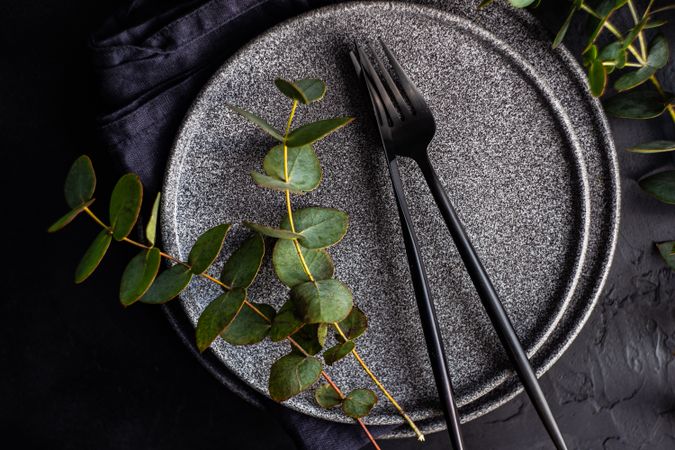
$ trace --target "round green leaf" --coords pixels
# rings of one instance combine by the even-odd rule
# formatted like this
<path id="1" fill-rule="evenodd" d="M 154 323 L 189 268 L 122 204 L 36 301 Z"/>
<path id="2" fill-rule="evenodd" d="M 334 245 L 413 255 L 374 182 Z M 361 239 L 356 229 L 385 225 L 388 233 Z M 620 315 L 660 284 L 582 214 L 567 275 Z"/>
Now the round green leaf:
<path id="1" fill-rule="evenodd" d="M 251 345 L 262 341 L 268 334 L 271 326 L 270 322 L 274 319 L 276 312 L 272 306 L 265 304 L 254 303 L 252 304 L 270 320 L 268 321 L 255 312 L 249 307 L 243 307 L 229 326 L 221 333 L 221 337 L 227 342 L 233 345 Z"/>
<path id="2" fill-rule="evenodd" d="M 638 153 L 643 153 L 647 154 L 652 153 L 658 153 L 675 151 L 675 141 L 657 140 L 642 144 L 640 144 L 626 149 L 631 152 Z"/>
<path id="3" fill-rule="evenodd" d="M 139 300 L 140 302 L 150 304 L 161 304 L 170 301 L 182 292 L 188 285 L 191 280 L 193 275 L 188 267 L 182 264 L 177 264 L 164 271 L 157 276 L 151 286 Z"/>
<path id="4" fill-rule="evenodd" d="M 378 400 L 374 392 L 368 389 L 356 389 L 349 393 L 344 400 L 342 404 L 343 410 L 347 416 L 357 419 L 368 415 L 377 402 Z"/>
<path id="5" fill-rule="evenodd" d="M 269 382 L 269 391 L 271 398 L 277 401 L 284 401 L 307 389 L 318 380 L 321 374 L 321 363 L 314 357 L 306 357 L 295 353 L 291 353 L 282 357 L 271 366 Z"/>
<path id="6" fill-rule="evenodd" d="M 347 341 L 338 344 L 326 350 L 323 355 L 324 359 L 327 364 L 331 365 L 336 362 L 343 358 L 352 352 L 355 347 L 354 341 Z"/>
<path id="7" fill-rule="evenodd" d="M 620 92 L 629 90 L 647 81 L 658 70 L 654 67 L 650 66 L 644 66 L 637 70 L 626 73 L 619 77 L 614 84 L 615 89 Z"/>
<path id="8" fill-rule="evenodd" d="M 68 205 L 71 209 L 75 209 L 92 199 L 94 193 L 96 184 L 96 178 L 92 163 L 88 156 L 82 155 L 72 164 L 65 181 L 64 190 L 65 198 Z"/>
<path id="9" fill-rule="evenodd" d="M 298 194 L 303 194 L 306 192 L 299 187 L 291 183 L 287 183 L 282 180 L 266 175 L 256 172 L 251 172 L 251 176 L 253 180 L 258 186 L 266 188 L 283 192 L 287 190 L 293 193 Z"/>
<path id="10" fill-rule="evenodd" d="M 196 331 L 196 341 L 199 351 L 203 351 L 209 347 L 212 343 L 232 322 L 238 314 L 244 303 L 246 298 L 246 291 L 242 289 L 233 289 L 222 294 L 209 303 L 200 316 L 198 320 Z"/>
<path id="11" fill-rule="evenodd" d="M 273 319 L 270 331 L 270 339 L 275 342 L 281 341 L 299 330 L 304 324 L 297 316 L 296 311 L 297 309 L 295 300 L 291 296 L 284 304 Z"/>
<path id="12" fill-rule="evenodd" d="M 668 171 L 660 172 L 646 177 L 639 181 L 639 184 L 642 189 L 660 201 L 669 204 L 675 204 L 675 170 L 670 170 Z"/>
<path id="13" fill-rule="evenodd" d="M 588 75 L 589 84 L 591 91 L 592 95 L 596 97 L 600 97 L 604 92 L 607 80 L 607 74 L 604 65 L 600 59 L 595 59 L 590 63 Z"/>
<path id="14" fill-rule="evenodd" d="M 617 91 L 625 91 L 633 88 L 645 82 L 661 68 L 667 64 L 669 56 L 669 50 L 668 43 L 664 36 L 660 34 L 651 41 L 646 65 L 635 71 L 629 72 L 623 75 L 616 81 L 614 86 Z"/>
<path id="15" fill-rule="evenodd" d="M 287 183 L 302 191 L 307 192 L 315 189 L 319 186 L 322 176 L 322 170 L 318 159 L 311 145 L 287 148 L 287 164 L 288 178 Z M 284 166 L 284 158 L 283 145 L 277 145 L 270 150 L 266 155 L 263 162 L 263 167 L 267 175 L 285 181 Z"/>
<path id="16" fill-rule="evenodd" d="M 532 4 L 536 0 L 509 0 L 510 4 L 516 8 L 524 8 Z"/>
<path id="17" fill-rule="evenodd" d="M 359 307 L 355 306 L 354 305 L 348 316 L 338 324 L 342 331 L 348 339 L 353 340 L 359 337 L 366 331 L 368 324 L 367 317 Z M 339 340 L 342 340 L 341 335 Z"/>
<path id="18" fill-rule="evenodd" d="M 322 99 L 326 91 L 326 85 L 322 80 L 316 79 L 303 79 L 294 82 L 282 79 L 276 79 L 275 84 L 282 93 L 291 99 L 296 100 L 304 104 L 308 104 Z"/>
<path id="19" fill-rule="evenodd" d="M 347 231 L 349 223 L 349 218 L 347 214 L 336 209 L 330 208 L 310 207 L 297 210 L 293 214 L 295 231 L 303 236 L 297 240 L 306 248 L 323 248 L 331 246 L 338 242 L 343 238 Z M 281 227 L 284 229 L 291 229 L 287 215 L 282 222 Z"/>
<path id="20" fill-rule="evenodd" d="M 280 229 L 266 226 L 249 222 L 244 222 L 244 225 L 252 230 L 257 232 L 263 235 L 278 239 L 296 239 L 302 236 L 298 233 L 294 233 L 288 230 Z"/>
<path id="21" fill-rule="evenodd" d="M 61 229 L 67 225 L 85 209 L 93 203 L 95 199 L 92 199 L 75 208 L 70 211 L 63 216 L 48 228 L 47 232 L 51 233 L 55 232 Z"/>
<path id="22" fill-rule="evenodd" d="M 149 288 L 153 282 L 158 272 L 161 259 L 160 251 L 154 247 L 147 250 L 143 250 L 131 260 L 125 269 L 122 276 L 120 288 L 120 301 L 124 306 L 128 306 L 139 300 Z"/>
<path id="23" fill-rule="evenodd" d="M 623 47 L 621 42 L 616 41 L 609 44 L 602 49 L 597 57 L 602 61 L 607 62 L 613 62 L 616 68 L 620 68 L 624 67 L 626 60 L 626 51 Z"/>
<path id="24" fill-rule="evenodd" d="M 669 242 L 665 242 L 656 244 L 660 254 L 664 260 L 671 269 L 675 270 L 675 241 L 671 241 Z"/>
<path id="25" fill-rule="evenodd" d="M 104 229 L 100 232 L 86 251 L 83 257 L 77 267 L 75 273 L 75 283 L 81 283 L 87 279 L 95 270 L 104 256 L 111 242 L 112 238 L 108 231 Z"/>
<path id="26" fill-rule="evenodd" d="M 142 198 L 143 188 L 139 178 L 136 174 L 130 173 L 120 178 L 113 190 L 111 197 L 109 211 L 110 221 L 113 232 L 113 237 L 118 241 L 120 241 L 129 235 L 132 230 L 140 212 Z"/>
<path id="27" fill-rule="evenodd" d="M 669 47 L 667 39 L 661 34 L 657 34 L 650 44 L 647 61 L 647 65 L 659 69 L 666 66 L 669 58 Z"/>
<path id="28" fill-rule="evenodd" d="M 154 246 L 156 241 L 156 234 L 160 201 L 161 197 L 161 193 L 158 193 L 153 204 L 151 214 L 146 227 L 146 238 L 150 244 Z"/>
<path id="29" fill-rule="evenodd" d="M 658 93 L 650 91 L 633 91 L 615 95 L 604 103 L 605 109 L 608 114 L 616 117 L 632 119 L 647 119 L 656 117 L 663 113 L 666 107 L 665 102 Z"/>
<path id="30" fill-rule="evenodd" d="M 307 145 L 321 139 L 349 123 L 354 119 L 349 117 L 337 117 L 339 118 L 334 118 L 322 120 L 301 126 L 291 132 L 286 140 L 287 147 L 298 147 Z"/>
<path id="31" fill-rule="evenodd" d="M 226 103 L 225 106 L 243 117 L 264 131 L 269 135 L 275 139 L 279 141 L 283 141 L 283 135 L 272 126 L 263 119 L 256 115 L 238 107 Z"/>
<path id="32" fill-rule="evenodd" d="M 221 224 L 210 229 L 203 233 L 197 240 L 193 246 L 189 254 L 188 259 L 193 274 L 198 275 L 206 271 L 216 258 L 221 251 L 225 237 L 230 228 L 230 224 Z"/>
<path id="33" fill-rule="evenodd" d="M 328 328 L 327 324 L 306 324 L 291 336 L 300 347 L 302 347 L 305 352 L 311 355 L 315 355 L 321 351 L 325 343 Z M 294 351 L 300 351 L 294 348 Z"/>
<path id="34" fill-rule="evenodd" d="M 291 288 L 299 284 L 310 281 L 303 267 L 295 246 L 293 242 L 288 240 L 278 240 L 275 244 L 272 256 L 272 263 L 277 276 L 282 283 Z M 325 250 L 319 249 L 310 249 L 300 246 L 305 262 L 309 269 L 315 280 L 323 280 L 332 278 L 334 271 L 334 265 L 329 254 Z"/>
<path id="35" fill-rule="evenodd" d="M 315 390 L 314 398 L 319 405 L 324 408 L 329 409 L 338 405 L 342 403 L 342 399 L 340 395 L 332 386 L 326 383 L 322 385 Z"/>
<path id="36" fill-rule="evenodd" d="M 291 291 L 291 296 L 295 299 L 297 312 L 304 322 L 309 323 L 326 323 L 339 322 L 348 316 L 353 304 L 352 295 L 348 287 L 343 282 L 333 279 L 311 282 L 307 282 L 293 287 Z"/>
<path id="37" fill-rule="evenodd" d="M 264 240 L 260 234 L 255 233 L 250 237 L 244 241 L 240 247 L 234 251 L 223 267 L 220 279 L 222 282 L 231 287 L 246 288 L 251 285 L 257 274 L 261 265 L 265 250 Z"/>

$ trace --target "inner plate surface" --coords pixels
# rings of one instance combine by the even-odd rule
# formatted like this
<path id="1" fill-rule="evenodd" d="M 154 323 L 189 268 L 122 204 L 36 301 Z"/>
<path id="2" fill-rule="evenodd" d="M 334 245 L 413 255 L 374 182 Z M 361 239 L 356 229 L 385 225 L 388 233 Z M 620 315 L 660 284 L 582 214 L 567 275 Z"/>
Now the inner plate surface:
<path id="1" fill-rule="evenodd" d="M 274 142 L 224 106 L 227 102 L 255 112 L 282 130 L 291 102 L 273 87 L 274 78 L 321 77 L 329 87 L 324 101 L 298 110 L 296 124 L 339 115 L 355 116 L 355 122 L 315 146 L 325 174 L 317 191 L 293 198 L 295 208 L 312 205 L 336 207 L 349 213 L 351 221 L 347 237 L 330 251 L 336 266 L 336 277 L 352 287 L 355 301 L 369 316 L 369 331 L 356 342 L 360 354 L 414 419 L 427 419 L 432 429 L 440 413 L 411 285 L 393 195 L 371 110 L 347 56 L 354 42 L 385 40 L 431 106 L 438 130 L 428 152 L 539 374 L 550 366 L 578 330 L 603 278 L 590 280 L 581 275 L 594 269 L 603 272 L 611 252 L 595 245 L 599 235 L 615 226 L 595 205 L 613 186 L 611 177 L 600 185 L 588 181 L 588 166 L 606 165 L 602 148 L 589 149 L 573 130 L 574 116 L 560 99 L 555 79 L 545 78 L 512 48 L 474 23 L 440 10 L 409 4 L 357 3 L 319 10 L 286 23 L 258 38 L 229 60 L 205 88 L 185 120 L 169 165 L 163 201 L 163 240 L 169 251 L 185 259 L 197 235 L 220 222 L 234 223 L 223 252 L 227 257 L 248 233 L 240 221 L 277 225 L 284 212 L 283 194 L 258 188 L 249 177 L 251 171 L 261 171 L 262 158 Z M 418 169 L 405 159 L 400 166 L 432 288 L 459 406 L 465 420 L 485 413 L 516 393 L 515 377 Z M 271 363 L 289 350 L 288 344 L 261 343 L 254 347 L 233 347 L 218 339 L 213 348 L 226 366 L 257 389 L 265 393 Z M 288 291 L 276 280 L 267 261 L 248 297 L 280 307 Z M 182 296 L 181 301 L 194 323 L 203 309 L 220 291 L 212 284 L 198 279 Z M 351 357 L 329 368 L 331 376 L 344 390 L 373 385 Z M 345 422 L 343 414 L 318 407 L 308 392 L 289 400 L 286 405 L 318 417 Z M 401 422 L 383 398 L 366 421 L 379 424 Z M 569 78 L 574 70 L 562 67 Z"/>

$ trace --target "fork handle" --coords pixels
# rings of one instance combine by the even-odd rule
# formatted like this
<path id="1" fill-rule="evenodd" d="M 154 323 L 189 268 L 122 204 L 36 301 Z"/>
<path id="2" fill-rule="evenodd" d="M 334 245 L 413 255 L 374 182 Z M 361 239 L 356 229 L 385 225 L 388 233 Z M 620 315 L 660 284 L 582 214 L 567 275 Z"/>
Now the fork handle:
<path id="1" fill-rule="evenodd" d="M 508 356 L 511 361 L 548 433 L 558 450 L 567 450 L 565 442 L 525 352 L 516 334 L 512 324 L 453 206 L 428 158 L 419 158 L 417 161 L 448 228 L 487 313 Z"/>
<path id="2" fill-rule="evenodd" d="M 404 193 L 396 158 L 392 158 L 388 165 L 400 219 L 405 246 L 423 331 L 434 377 L 436 384 L 453 449 L 458 450 L 464 450 L 464 445 L 460 427 L 459 415 L 454 401 L 449 369 L 428 281 L 424 264 L 419 250 L 419 246 Z"/>

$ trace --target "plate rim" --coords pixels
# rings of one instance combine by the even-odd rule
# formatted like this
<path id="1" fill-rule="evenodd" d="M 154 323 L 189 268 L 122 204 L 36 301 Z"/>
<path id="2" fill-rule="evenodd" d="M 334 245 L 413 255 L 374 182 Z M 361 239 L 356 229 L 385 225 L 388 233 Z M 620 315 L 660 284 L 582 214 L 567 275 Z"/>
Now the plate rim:
<path id="1" fill-rule="evenodd" d="M 605 285 L 614 257 L 620 224 L 621 204 L 620 174 L 616 152 L 609 125 L 598 99 L 592 97 L 586 86 L 583 71 L 569 51 L 563 45 L 554 51 L 562 61 L 570 78 L 578 87 L 590 109 L 590 115 L 593 119 L 595 131 L 609 165 L 610 179 L 603 185 L 611 195 L 611 206 L 605 207 L 612 212 L 606 225 L 610 230 L 609 245 L 600 250 L 599 281 L 588 287 L 593 293 L 590 299 L 584 303 L 580 317 L 574 321 L 574 326 L 546 357 L 537 371 L 537 376 L 541 376 L 558 360 L 576 338 L 594 309 Z M 198 105 L 225 67 L 269 35 L 290 26 L 299 21 L 324 14 L 371 6 L 403 7 L 407 10 L 440 16 L 459 24 L 470 33 L 484 33 L 493 41 L 504 45 L 510 58 L 520 53 L 477 22 L 458 13 L 445 10 L 442 5 L 428 4 L 422 2 L 380 1 L 374 2 L 356 1 L 339 3 L 314 9 L 290 18 L 263 31 L 240 48 L 224 61 L 204 85 L 185 114 L 178 129 L 169 153 L 163 184 L 164 189 L 161 210 L 162 224 L 169 223 L 170 214 L 175 208 L 168 210 L 165 205 L 170 197 L 174 199 L 176 192 L 165 188 L 171 185 L 171 179 L 180 179 L 181 173 L 172 172 L 169 167 L 182 167 L 185 154 L 177 155 L 180 141 Z M 469 421 L 497 408 L 523 391 L 522 387 L 508 388 L 506 394 L 500 394 L 499 400 L 491 400 L 477 411 L 463 415 L 463 422 Z M 519 18 L 542 35 L 550 34 L 535 17 L 526 11 L 509 9 L 506 13 Z M 543 348 L 567 310 L 568 303 L 571 299 L 567 298 L 560 308 L 560 312 L 539 344 L 528 355 L 531 359 Z M 441 416 L 432 414 L 416 420 L 432 422 L 425 430 L 437 431 L 446 427 Z M 537 70 L 525 61 L 517 63 L 521 71 L 525 65 L 530 81 L 546 83 L 537 77 Z M 283 406 L 313 417 L 338 422 L 351 423 L 347 417 L 342 421 L 317 415 L 291 404 Z M 468 406 L 478 401 L 505 383 L 500 380 L 499 385 L 486 388 L 462 406 Z M 222 366 L 255 392 L 268 398 L 268 394 L 253 386 L 249 381 L 239 377 L 218 357 Z M 396 414 L 391 414 L 392 420 L 368 423 L 374 425 L 401 424 L 403 420 Z M 218 370 L 210 364 L 203 364 L 216 376 Z M 393 433 L 390 437 L 408 436 L 412 434 L 404 433 Z M 183 334 L 172 318 L 171 323 L 179 334 Z M 562 105 L 558 105 L 560 109 L 556 111 L 567 118 Z M 576 143 L 576 137 L 571 123 L 566 123 L 572 133 Z M 166 237 L 165 225 L 162 225 L 162 240 Z M 558 98 L 551 93 L 547 100 Z M 181 302 L 181 310 L 188 314 Z M 251 402 L 250 395 L 242 395 Z M 579 160 L 584 163 L 582 151 Z M 507 370 L 505 379 L 510 376 Z M 578 264 L 583 269 L 583 263 Z"/>

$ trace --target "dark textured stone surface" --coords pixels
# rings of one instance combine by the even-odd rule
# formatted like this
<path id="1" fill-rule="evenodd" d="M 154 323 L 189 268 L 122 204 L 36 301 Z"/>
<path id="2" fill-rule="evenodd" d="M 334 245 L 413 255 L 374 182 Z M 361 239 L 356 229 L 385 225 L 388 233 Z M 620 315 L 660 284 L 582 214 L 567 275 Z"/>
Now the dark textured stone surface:
<path id="1" fill-rule="evenodd" d="M 72 271 L 95 229 L 84 221 L 56 237 L 45 234 L 45 227 L 64 212 L 60 185 L 71 161 L 81 152 L 93 152 L 102 192 L 112 187 L 111 161 L 91 148 L 88 133 L 92 108 L 84 40 L 90 31 L 123 1 L 111 0 L 98 2 L 45 0 L 4 2 L 0 8 L 0 42 L 3 46 L 0 69 L 0 138 L 5 155 L 5 176 L 30 173 L 6 199 L 6 209 L 14 217 L 4 235 L 8 256 L 16 264 L 3 272 L 4 293 L 0 306 L 0 368 L 0 429 L 5 447 L 26 449 L 169 450 L 226 448 L 291 450 L 293 445 L 271 415 L 254 408 L 222 386 L 188 353 L 161 312 L 155 308 L 120 308 L 115 292 L 123 266 L 135 251 L 115 249 L 103 263 L 103 270 L 82 286 L 71 286 Z M 675 378 L 672 352 L 675 348 L 675 278 L 665 270 L 651 243 L 675 238 L 673 207 L 662 205 L 642 194 L 634 181 L 642 175 L 674 161 L 671 157 L 631 155 L 620 151 L 628 145 L 675 134 L 671 124 L 662 119 L 643 122 L 611 120 L 622 168 L 623 208 L 621 237 L 605 294 L 581 334 L 557 364 L 541 380 L 574 450 L 668 450 L 675 447 Z M 526 397 L 521 395 L 499 409 L 464 426 L 470 449 L 548 449 L 552 448 Z M 422 445 L 411 439 L 383 442 L 383 449 L 448 449 L 446 433 L 435 433 Z M 563 17 L 550 0 L 543 1 L 554 28 Z M 665 84 L 674 90 L 672 61 Z M 665 28 L 672 42 L 675 27 Z"/>

